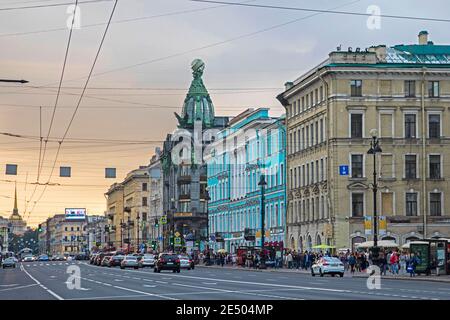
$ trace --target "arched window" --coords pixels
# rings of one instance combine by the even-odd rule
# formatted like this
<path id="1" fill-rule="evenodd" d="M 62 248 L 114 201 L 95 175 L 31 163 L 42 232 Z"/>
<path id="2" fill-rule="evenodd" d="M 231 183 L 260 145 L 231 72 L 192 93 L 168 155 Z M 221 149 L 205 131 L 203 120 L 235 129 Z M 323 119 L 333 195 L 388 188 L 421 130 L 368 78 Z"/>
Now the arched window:
<path id="1" fill-rule="evenodd" d="M 355 251 L 356 251 L 356 248 L 357 244 L 362 243 L 366 241 L 366 238 L 358 236 L 357 236 L 353 238 L 352 239 L 352 250 Z"/>
<path id="2" fill-rule="evenodd" d="M 308 235 L 307 240 L 307 250 L 310 251 L 311 251 L 312 247 L 312 239 L 310 235 Z"/>
<path id="3" fill-rule="evenodd" d="M 320 235 L 318 234 L 316 237 L 316 245 L 321 245 L 322 244 Z"/>

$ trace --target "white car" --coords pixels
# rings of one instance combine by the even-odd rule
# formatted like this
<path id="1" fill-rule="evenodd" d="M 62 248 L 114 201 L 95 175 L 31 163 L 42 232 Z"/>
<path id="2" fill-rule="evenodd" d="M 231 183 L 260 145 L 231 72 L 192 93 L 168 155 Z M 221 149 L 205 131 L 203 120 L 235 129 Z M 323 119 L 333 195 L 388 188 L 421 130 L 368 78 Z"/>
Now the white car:
<path id="1" fill-rule="evenodd" d="M 154 267 L 155 265 L 155 255 L 151 254 L 144 254 L 140 260 L 139 261 L 139 267 Z"/>
<path id="2" fill-rule="evenodd" d="M 322 277 L 326 274 L 330 274 L 334 277 L 337 273 L 338 274 L 342 277 L 344 276 L 344 266 L 342 262 L 337 258 L 333 257 L 322 257 L 316 262 L 315 262 L 311 268 L 311 275 L 314 276 L 317 274 L 321 276 Z"/>
<path id="3" fill-rule="evenodd" d="M 187 255 L 182 255 L 184 254 L 178 256 L 178 257 L 180 261 L 180 268 L 183 269 L 188 269 L 186 270 L 194 269 L 193 262 L 192 264 L 192 259 Z"/>
<path id="4" fill-rule="evenodd" d="M 35 261 L 34 257 L 32 256 L 24 256 L 26 257 L 22 258 L 22 262 L 31 262 Z"/>

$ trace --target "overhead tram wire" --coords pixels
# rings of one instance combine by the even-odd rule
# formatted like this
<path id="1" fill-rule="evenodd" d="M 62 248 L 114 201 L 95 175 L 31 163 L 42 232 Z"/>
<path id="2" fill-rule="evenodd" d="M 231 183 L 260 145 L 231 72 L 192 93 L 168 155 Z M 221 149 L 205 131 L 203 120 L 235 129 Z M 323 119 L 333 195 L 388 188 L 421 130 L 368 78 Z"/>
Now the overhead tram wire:
<path id="1" fill-rule="evenodd" d="M 0 12 L 7 11 L 12 11 L 28 9 L 36 9 L 54 7 L 68 6 L 74 4 L 70 2 L 63 2 L 65 3 L 46 4 L 36 5 L 9 7 L 0 8 Z M 116 1 L 114 0 L 87 0 L 83 1 L 80 1 L 79 4 L 85 4 L 94 3 L 107 2 Z"/>
<path id="2" fill-rule="evenodd" d="M 58 143 L 58 147 L 53 165 L 47 182 L 50 183 L 58 158 L 61 148 L 61 146 L 65 139 L 71 127 L 76 115 L 90 80 L 97 61 L 107 34 L 115 11 L 117 6 L 118 0 L 115 0 L 108 22 L 102 37 L 96 54 L 89 73 L 84 85 L 84 87 L 68 125 L 64 133 L 62 139 Z M 44 195 L 47 187 L 47 185 L 45 185 L 43 190 L 37 201 L 35 202 L 33 207 L 31 211 L 29 212 L 28 216 L 30 216 L 36 205 Z"/>
<path id="3" fill-rule="evenodd" d="M 320 13 L 330 14 L 347 15 L 356 16 L 371 17 L 374 15 L 370 13 L 353 12 L 349 11 L 340 11 L 325 9 L 316 9 L 296 7 L 277 6 L 273 5 L 251 4 L 240 3 L 224 1 L 206 0 L 188 0 L 194 2 L 216 4 L 226 4 L 235 6 L 239 6 L 257 8 L 272 9 L 285 10 L 298 11 Z M 450 22 L 450 19 L 436 18 L 409 16 L 398 15 L 380 14 L 379 17 L 381 18 L 398 19 L 422 21 L 439 22 L 443 22 L 447 23 Z"/>
<path id="4" fill-rule="evenodd" d="M 41 133 L 40 138 L 40 146 L 38 163 L 37 182 L 39 182 L 42 169 L 42 166 L 45 161 L 45 157 L 46 153 L 48 138 L 51 132 L 53 124 L 57 106 L 59 99 L 62 84 L 64 77 L 68 56 L 69 51 L 73 32 L 73 28 L 75 21 L 76 11 L 78 8 L 79 1 L 75 0 L 74 4 L 75 7 L 68 38 L 65 52 L 61 74 L 58 85 L 58 88 L 56 96 L 52 115 L 49 127 L 46 138 L 44 141 L 44 148 L 42 151 L 42 140 L 43 138 Z M 37 189 L 37 184 L 34 189 L 30 198 L 30 202 L 32 200 L 35 194 Z M 26 212 L 27 207 L 26 205 L 24 212 Z M 40 158 L 42 154 L 42 159 Z"/>
<path id="5" fill-rule="evenodd" d="M 183 10 L 171 12 L 149 16 L 138 17 L 118 20 L 116 21 L 112 21 L 111 24 L 127 23 L 145 20 L 149 20 L 157 18 L 172 16 L 192 13 L 204 11 L 228 6 L 230 5 L 220 5 L 214 6 L 204 8 L 200 8 L 187 10 Z M 32 31 L 18 32 L 14 33 L 0 34 L 0 38 L 2 37 L 19 36 L 35 34 L 52 32 L 63 31 L 67 28 L 54 28 L 52 29 L 47 29 Z M 89 28 L 93 27 L 106 25 L 106 23 L 96 23 L 90 24 L 83 25 L 83 29 Z M 242 3 L 253 2 L 257 0 L 249 0 L 244 2 Z"/>
<path id="6" fill-rule="evenodd" d="M 161 57 L 125 66 L 112 69 L 97 73 L 92 75 L 92 77 L 96 77 L 100 76 L 141 66 L 163 61 L 182 56 L 199 51 L 211 48 L 229 43 L 234 41 L 239 40 L 250 37 L 273 30 L 291 24 L 292 24 L 318 15 L 322 13 L 316 13 L 309 15 L 282 23 L 274 25 L 248 33 L 243 34 L 221 41 L 217 42 L 194 48 L 184 51 Z M 361 1 L 362 0 L 357 0 L 332 8 L 334 9 L 350 5 Z M 85 78 L 75 78 L 73 79 L 67 80 L 68 82 L 77 81 Z"/>

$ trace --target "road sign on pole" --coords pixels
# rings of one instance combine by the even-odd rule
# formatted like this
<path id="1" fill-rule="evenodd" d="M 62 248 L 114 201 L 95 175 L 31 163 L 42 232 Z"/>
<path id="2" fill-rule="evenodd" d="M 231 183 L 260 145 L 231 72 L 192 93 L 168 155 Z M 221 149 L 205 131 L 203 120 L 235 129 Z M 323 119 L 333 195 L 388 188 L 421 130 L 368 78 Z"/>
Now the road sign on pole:
<path id="1" fill-rule="evenodd" d="M 175 246 L 181 246 L 181 239 L 180 237 L 176 237 L 175 236 L 174 241 Z"/>
<path id="2" fill-rule="evenodd" d="M 160 218 L 160 223 L 163 224 L 167 224 L 167 215 L 165 215 Z"/>

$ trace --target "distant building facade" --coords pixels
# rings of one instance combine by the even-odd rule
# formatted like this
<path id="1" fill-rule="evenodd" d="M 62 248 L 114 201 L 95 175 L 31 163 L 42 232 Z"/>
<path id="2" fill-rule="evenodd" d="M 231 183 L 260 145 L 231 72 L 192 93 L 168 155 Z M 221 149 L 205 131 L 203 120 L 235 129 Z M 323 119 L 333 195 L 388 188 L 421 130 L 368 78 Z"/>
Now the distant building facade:
<path id="1" fill-rule="evenodd" d="M 373 156 L 367 154 L 371 142 L 370 129 L 377 129 L 382 153 L 377 155 L 377 173 L 380 187 L 377 200 L 380 215 L 387 218 L 387 230 L 379 238 L 394 241 L 401 245 L 414 239 L 450 236 L 450 199 L 446 196 L 450 191 L 447 180 L 450 175 L 449 167 L 444 165 L 450 156 L 450 121 L 450 45 L 436 45 L 428 40 L 428 32 L 420 32 L 418 44 L 372 47 L 365 51 L 354 50 L 331 52 L 325 61 L 294 81 L 286 83 L 286 90 L 277 97 L 287 110 L 287 167 L 288 199 L 287 239 L 289 247 L 299 250 L 310 250 L 314 245 L 327 244 L 342 248 L 354 249 L 358 243 L 372 239 L 371 235 L 365 235 L 364 217 L 373 215 L 373 197 L 371 188 L 373 165 Z"/>
<path id="2" fill-rule="evenodd" d="M 266 184 L 264 201 L 265 207 L 265 243 L 276 243 L 282 246 L 285 238 L 286 206 L 285 171 L 285 117 L 273 118 L 269 116 L 268 109 L 260 108 L 255 110 L 249 109 L 238 115 L 229 122 L 226 128 L 221 131 L 209 149 L 209 153 L 205 155 L 205 161 L 207 165 L 208 185 L 210 200 L 208 205 L 210 244 L 215 250 L 223 248 L 229 252 L 234 252 L 240 246 L 261 246 L 261 189 L 259 185 L 261 174 L 265 175 Z M 244 232 L 255 237 L 255 240 L 246 241 Z M 218 238 L 222 239 L 224 243 L 218 242 Z"/>
<path id="3" fill-rule="evenodd" d="M 128 173 L 123 182 L 119 183 L 114 183 L 105 194 L 107 198 L 107 216 L 109 220 L 110 234 L 110 240 L 115 248 L 128 248 L 128 244 L 135 249 L 138 241 L 142 244 L 142 224 L 148 221 L 149 203 L 149 170 L 148 166 L 142 166 Z"/>

